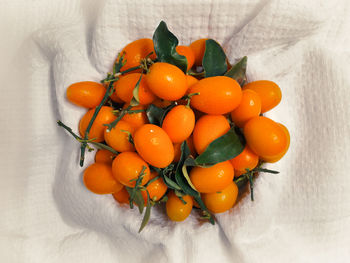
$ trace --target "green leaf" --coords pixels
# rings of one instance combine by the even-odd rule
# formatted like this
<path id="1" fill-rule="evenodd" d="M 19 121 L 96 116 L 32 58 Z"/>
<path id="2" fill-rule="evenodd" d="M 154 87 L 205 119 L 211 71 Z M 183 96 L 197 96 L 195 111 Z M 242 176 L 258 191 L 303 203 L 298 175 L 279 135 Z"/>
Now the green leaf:
<path id="1" fill-rule="evenodd" d="M 175 176 L 175 180 L 177 183 L 185 193 L 190 195 L 193 196 L 197 195 L 199 193 L 191 187 L 188 183 L 182 172 L 182 168 L 186 159 L 188 158 L 190 154 L 190 150 L 188 146 L 186 141 L 184 141 L 181 146 L 181 156 L 176 168 Z"/>
<path id="2" fill-rule="evenodd" d="M 165 175 L 162 177 L 166 185 L 170 188 L 174 190 L 181 190 L 180 186 L 175 182 L 168 177 L 168 176 Z"/>
<path id="3" fill-rule="evenodd" d="M 135 202 L 138 207 L 140 214 L 144 213 L 143 212 L 144 206 L 144 200 L 141 193 L 140 189 L 130 188 L 131 187 L 126 187 L 126 189 L 129 194 L 130 198 L 129 197 L 130 204 L 130 208 L 133 208 L 133 202 Z"/>
<path id="4" fill-rule="evenodd" d="M 140 77 L 135 86 L 133 90 L 133 97 L 130 103 L 131 106 L 138 106 L 140 104 L 139 97 L 139 90 L 140 84 L 142 77 L 143 74 L 140 74 Z"/>
<path id="5" fill-rule="evenodd" d="M 196 164 L 202 166 L 211 166 L 216 164 L 222 162 L 229 160 L 235 157 L 240 154 L 244 150 L 244 146 L 241 142 L 234 129 L 233 126 L 227 133 L 210 143 L 206 150 L 195 159 Z"/>
<path id="6" fill-rule="evenodd" d="M 158 61 L 172 64 L 180 68 L 185 73 L 187 69 L 187 60 L 185 56 L 179 55 L 176 51 L 176 47 L 178 44 L 178 40 L 174 34 L 169 31 L 165 22 L 161 21 L 154 33 L 153 38 L 154 47 L 157 57 Z"/>
<path id="7" fill-rule="evenodd" d="M 159 126 L 160 124 L 161 119 L 164 112 L 164 109 L 158 107 L 152 104 L 150 104 L 146 110 L 146 114 L 150 123 Z"/>
<path id="8" fill-rule="evenodd" d="M 233 65 L 231 69 L 225 73 L 225 76 L 227 76 L 234 79 L 242 86 L 246 83 L 247 79 L 246 76 L 247 60 L 247 56 L 244 56 L 243 58 L 238 61 L 235 65 Z"/>
<path id="9" fill-rule="evenodd" d="M 151 213 L 151 209 L 152 205 L 150 199 L 150 197 L 148 192 L 146 189 L 147 197 L 147 205 L 145 213 L 138 232 L 140 233 L 144 228 L 147 224 L 150 218 Z"/>
<path id="10" fill-rule="evenodd" d="M 208 39 L 207 41 L 206 39 L 205 50 L 203 60 L 203 66 L 205 73 L 205 77 L 222 76 L 227 70 L 227 65 L 226 56 L 222 48 L 216 41 L 212 39 Z"/>
<path id="11" fill-rule="evenodd" d="M 166 115 L 172 108 L 176 106 L 175 104 L 172 104 L 168 106 L 165 108 L 160 108 L 152 104 L 150 104 L 146 110 L 146 114 L 150 123 L 159 126 L 161 126 L 164 119 Z"/>
<path id="12" fill-rule="evenodd" d="M 188 195 L 193 196 L 196 201 L 199 205 L 202 210 L 207 212 L 209 216 L 209 220 L 211 224 L 214 224 L 214 221 L 213 217 L 208 210 L 205 205 L 201 198 L 200 193 L 193 189 L 189 184 L 182 172 L 182 168 L 185 164 L 186 160 L 190 158 L 190 150 L 188 146 L 186 141 L 184 141 L 181 146 L 181 156 L 176 168 L 175 177 L 175 179 L 178 184 L 181 188 L 184 193 Z"/>

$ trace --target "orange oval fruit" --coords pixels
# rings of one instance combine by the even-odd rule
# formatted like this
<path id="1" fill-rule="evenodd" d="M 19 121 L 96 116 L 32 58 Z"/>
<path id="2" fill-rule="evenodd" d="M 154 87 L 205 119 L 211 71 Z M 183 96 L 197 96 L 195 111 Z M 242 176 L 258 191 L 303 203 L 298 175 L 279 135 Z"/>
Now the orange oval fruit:
<path id="1" fill-rule="evenodd" d="M 224 114 L 228 113 L 232 111 L 238 106 L 241 101 L 242 97 L 242 93 L 240 85 L 234 79 L 224 76 L 217 76 L 213 77 L 210 77 L 199 80 L 198 83 L 194 84 L 190 89 L 189 93 L 201 93 L 198 95 L 196 95 L 191 98 L 191 106 L 200 111 L 210 114 Z"/>
<path id="2" fill-rule="evenodd" d="M 114 93 L 122 100 L 127 103 L 130 103 L 133 97 L 133 93 L 134 89 L 140 78 L 141 74 L 139 73 L 132 73 L 125 75 L 121 76 L 119 80 L 115 82 L 115 91 Z M 139 93 L 138 91 L 139 100 L 140 104 L 146 105 L 152 103 L 155 98 L 156 98 L 154 94 L 152 93 L 148 87 L 145 79 L 145 75 L 142 74 L 142 76 L 141 80 L 139 84 Z"/>
<path id="3" fill-rule="evenodd" d="M 243 89 L 249 89 L 255 91 L 259 96 L 261 100 L 261 113 L 264 113 L 270 110 L 279 104 L 282 98 L 282 94 L 280 89 L 278 85 L 275 83 L 271 81 L 265 80 L 259 80 L 261 81 L 256 81 L 248 83 L 249 84 L 244 85 Z"/>
<path id="4" fill-rule="evenodd" d="M 163 197 L 167 190 L 167 187 L 162 178 L 159 177 L 159 178 L 149 184 L 146 188 L 150 196 L 150 199 L 154 201 L 158 201 L 159 200 Z M 146 191 L 141 191 L 141 193 L 145 202 L 146 205 L 147 203 L 147 195 Z M 158 176 L 158 174 L 154 171 L 151 172 L 150 180 Z"/>
<path id="5" fill-rule="evenodd" d="M 108 106 L 102 106 L 92 126 L 88 135 L 89 140 L 95 138 L 94 142 L 100 142 L 104 141 L 104 131 L 107 127 L 103 124 L 108 124 L 112 122 L 116 119 L 116 117 L 113 113 L 113 108 Z M 85 132 L 94 113 L 96 108 L 92 109 L 90 109 L 82 118 L 79 123 L 79 130 L 80 134 L 84 139 L 85 133 Z"/>
<path id="6" fill-rule="evenodd" d="M 124 54 L 124 60 L 126 60 L 126 64 L 121 68 L 121 71 L 124 71 L 133 67 L 139 66 L 142 58 L 143 59 L 144 58 L 152 52 L 153 52 L 150 57 L 153 61 L 156 57 L 156 56 L 152 39 L 144 38 L 143 39 L 139 39 L 134 41 L 130 43 L 126 46 L 124 48 L 121 52 L 121 54 Z M 141 70 L 136 70 L 132 72 L 141 72 Z"/>
<path id="7" fill-rule="evenodd" d="M 185 204 L 177 197 L 173 191 L 170 191 L 168 195 L 168 199 L 166 203 L 166 211 L 169 218 L 173 221 L 184 221 L 190 214 L 192 210 L 193 204 L 192 197 L 188 195 L 186 195 L 182 197 L 186 204 Z"/>
<path id="8" fill-rule="evenodd" d="M 229 131 L 230 127 L 229 123 L 225 117 L 221 115 L 204 115 L 196 122 L 195 127 L 193 133 L 193 142 L 197 153 L 199 154 L 203 153 L 210 143 L 216 139 L 220 137 Z"/>
<path id="9" fill-rule="evenodd" d="M 279 123 L 277 123 L 283 130 L 287 138 L 287 144 L 285 148 L 280 154 L 270 157 L 271 156 L 262 158 L 265 161 L 271 163 L 277 162 L 278 161 L 285 155 L 289 148 L 290 144 L 290 135 L 288 130 L 283 124 Z"/>
<path id="10" fill-rule="evenodd" d="M 94 193 L 99 194 L 109 194 L 117 192 L 122 189 L 123 186 L 113 177 L 112 170 L 111 166 L 107 164 L 101 163 L 92 163 L 89 167 L 85 169 L 83 176 L 83 181 L 87 189 Z"/>
<path id="11" fill-rule="evenodd" d="M 189 46 L 184 46 L 180 45 L 176 47 L 176 52 L 181 55 L 186 57 L 187 63 L 187 71 L 192 68 L 193 65 L 195 60 L 195 56 L 193 51 L 192 50 Z"/>
<path id="12" fill-rule="evenodd" d="M 117 125 L 108 132 L 105 128 L 104 135 L 104 136 L 106 143 L 118 152 L 135 151 L 133 144 L 129 141 L 129 137 L 128 133 L 133 134 L 135 130 L 135 129 L 132 125 L 125 121 L 121 120 L 116 124 Z"/>
<path id="13" fill-rule="evenodd" d="M 110 97 L 112 101 L 119 104 L 123 104 L 124 102 L 118 95 L 118 94 L 114 91 Z M 115 89 L 116 82 L 113 83 L 114 89 Z"/>
<path id="14" fill-rule="evenodd" d="M 288 143 L 288 139 L 286 134 L 282 127 L 272 120 L 266 117 L 260 116 L 251 119 L 245 124 L 244 129 L 244 135 L 246 139 L 248 145 L 252 151 L 262 158 L 270 158 L 278 155 L 282 153 L 286 148 Z"/>
<path id="15" fill-rule="evenodd" d="M 101 84 L 96 82 L 88 81 L 82 81 L 84 82 L 79 82 L 71 84 L 67 89 L 66 94 L 68 100 L 73 103 L 79 106 L 87 108 L 93 108 L 98 106 L 102 100 L 106 92 L 106 91 L 105 87 Z"/>
<path id="16" fill-rule="evenodd" d="M 231 182 L 227 187 L 219 192 L 203 194 L 202 199 L 208 210 L 214 213 L 222 213 L 232 208 L 235 203 L 237 199 L 238 193 L 238 189 L 237 185 L 233 182 Z"/>
<path id="17" fill-rule="evenodd" d="M 177 105 L 168 112 L 163 121 L 162 126 L 163 130 L 166 132 L 173 143 L 180 143 L 187 139 L 191 134 L 194 128 L 195 122 L 195 117 L 194 113 L 191 108 L 183 105 Z"/>
<path id="18" fill-rule="evenodd" d="M 95 157 L 95 162 L 98 163 L 103 163 L 107 164 L 112 165 L 113 160 L 116 155 L 110 151 L 105 149 L 101 149 L 97 151 Z"/>
<path id="19" fill-rule="evenodd" d="M 132 107 L 129 109 L 134 111 L 139 110 L 143 110 L 143 111 L 136 113 L 129 113 L 125 114 L 122 120 L 127 122 L 135 128 L 135 130 L 144 125 L 148 123 L 148 119 L 145 111 L 146 109 L 147 108 L 143 105 L 139 105 L 137 106 Z M 122 109 L 126 109 L 129 105 L 130 104 L 125 104 Z"/>
<path id="20" fill-rule="evenodd" d="M 174 148 L 172 143 L 168 135 L 163 129 L 158 126 L 151 124 L 146 124 L 137 129 L 133 138 L 135 147 L 137 151 L 144 160 L 153 166 L 160 168 L 164 168 L 172 162 L 174 158 Z"/>
<path id="21" fill-rule="evenodd" d="M 135 186 L 135 180 L 139 177 L 143 167 L 145 167 L 144 174 L 141 185 L 143 185 L 148 182 L 150 176 L 150 172 L 148 164 L 135 152 L 121 152 L 114 160 L 112 165 L 113 177 L 117 180 L 122 184 L 126 186 L 133 187 Z"/>
<path id="22" fill-rule="evenodd" d="M 232 181 L 234 177 L 234 170 L 232 165 L 229 160 L 224 162 L 218 163 L 210 167 L 205 168 L 201 167 L 195 167 L 191 170 L 190 175 L 190 179 L 193 184 L 199 193 L 212 193 L 220 191 L 226 188 Z"/>
<path id="23" fill-rule="evenodd" d="M 242 128 L 247 121 L 252 118 L 260 115 L 261 109 L 261 101 L 259 95 L 255 92 L 251 90 L 247 89 L 245 89 L 242 93 L 242 99 L 238 107 L 231 112 L 231 116 L 232 120 L 238 127 Z"/>
<path id="24" fill-rule="evenodd" d="M 129 194 L 124 186 L 120 191 L 117 192 L 112 194 L 114 198 L 118 203 L 123 204 L 129 204 Z"/>
<path id="25" fill-rule="evenodd" d="M 259 156 L 258 156 L 246 145 L 244 149 L 239 155 L 234 158 L 230 160 L 235 170 L 235 176 L 237 177 L 245 173 L 246 173 L 246 169 L 252 170 L 253 169 L 258 165 L 259 160 Z"/>
<path id="26" fill-rule="evenodd" d="M 198 83 L 199 80 L 194 77 L 190 75 L 186 75 L 187 84 L 188 88 L 186 94 L 189 94 L 190 89 L 194 84 Z"/>
<path id="27" fill-rule="evenodd" d="M 195 41 L 190 44 L 190 48 L 191 48 L 195 56 L 195 60 L 194 64 L 197 66 L 203 65 L 202 64 L 202 62 L 205 51 L 205 44 L 206 40 L 209 40 L 206 38 L 202 39 L 200 39 Z"/>
<path id="28" fill-rule="evenodd" d="M 187 83 L 185 74 L 177 67 L 171 64 L 167 63 L 160 62 L 156 62 L 149 68 L 149 72 L 146 76 L 146 80 L 149 88 L 155 95 L 162 99 L 167 100 L 174 101 L 179 99 L 184 96 L 187 90 Z"/>

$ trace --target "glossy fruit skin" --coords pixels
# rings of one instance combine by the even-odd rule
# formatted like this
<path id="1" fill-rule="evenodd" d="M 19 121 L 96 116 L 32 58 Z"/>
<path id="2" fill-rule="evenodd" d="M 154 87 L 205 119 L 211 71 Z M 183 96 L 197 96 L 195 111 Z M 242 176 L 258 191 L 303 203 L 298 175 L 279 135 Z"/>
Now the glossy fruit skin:
<path id="1" fill-rule="evenodd" d="M 144 38 L 143 39 L 139 39 L 134 41 L 130 43 L 126 46 L 124 48 L 121 52 L 121 54 L 124 54 L 124 59 L 126 59 L 126 63 L 121 69 L 121 71 L 123 71 L 133 67 L 139 66 L 140 64 L 141 59 L 145 58 L 150 52 L 154 52 L 153 53 L 150 57 L 153 61 L 156 57 L 152 39 Z M 132 72 L 140 72 L 140 70 L 136 70 Z"/>
<path id="2" fill-rule="evenodd" d="M 122 100 L 127 103 L 130 103 L 133 97 L 133 91 L 141 75 L 140 73 L 133 73 L 121 76 L 119 80 L 115 82 L 115 94 L 119 94 L 117 96 Z M 147 85 L 144 74 L 142 74 L 142 76 L 141 80 L 139 84 L 139 100 L 140 104 L 146 105 L 151 103 L 155 100 L 156 96 L 151 92 Z"/>
<path id="3" fill-rule="evenodd" d="M 271 158 L 280 154 L 286 149 L 288 143 L 288 139 L 286 134 L 282 127 L 277 123 L 270 119 L 262 116 L 258 116 L 251 119 L 245 124 L 243 131 L 248 145 L 252 151 L 262 158 Z"/>
<path id="4" fill-rule="evenodd" d="M 104 136 L 106 143 L 118 152 L 135 151 L 133 144 L 129 142 L 129 137 L 127 133 L 125 131 L 129 132 L 131 135 L 134 133 L 135 129 L 132 125 L 125 121 L 121 120 L 116 124 L 117 125 L 108 132 L 105 128 L 104 135 Z"/>
<path id="5" fill-rule="evenodd" d="M 239 155 L 234 158 L 230 160 L 235 170 L 235 176 L 237 177 L 245 173 L 246 173 L 246 169 L 252 170 L 253 169 L 258 165 L 259 160 L 259 156 L 257 155 L 246 145 L 244 149 Z"/>
<path id="6" fill-rule="evenodd" d="M 113 160 L 116 155 L 108 150 L 104 149 L 101 149 L 97 151 L 95 157 L 95 162 L 98 163 L 103 163 L 107 164 L 112 165 Z"/>
<path id="7" fill-rule="evenodd" d="M 150 172 L 148 164 L 135 152 L 123 152 L 118 155 L 114 160 L 112 165 L 113 177 L 117 180 L 122 184 L 126 186 L 133 187 L 135 186 L 135 181 L 129 181 L 138 178 L 144 165 L 146 168 L 144 172 L 145 174 L 142 181 L 141 186 L 148 182 L 150 176 Z"/>
<path id="8" fill-rule="evenodd" d="M 161 177 L 160 177 L 154 181 L 147 186 L 146 188 L 150 196 L 150 199 L 154 201 L 158 201 L 159 200 L 163 197 L 167 190 L 167 186 L 166 185 Z M 146 191 L 141 191 L 141 193 L 145 202 L 146 205 L 147 203 L 147 195 Z M 154 178 L 159 175 L 154 171 L 151 172 L 150 180 Z"/>
<path id="9" fill-rule="evenodd" d="M 114 198 L 118 203 L 123 204 L 129 204 L 129 194 L 124 186 L 120 191 L 117 192 L 112 194 Z"/>
<path id="10" fill-rule="evenodd" d="M 195 41 L 190 44 L 190 48 L 191 48 L 195 56 L 195 61 L 194 63 L 197 67 L 198 66 L 202 65 L 202 62 L 205 50 L 205 44 L 206 40 L 208 40 L 207 38 L 203 38 Z"/>
<path id="11" fill-rule="evenodd" d="M 252 118 L 260 115 L 261 109 L 261 100 L 258 94 L 252 90 L 246 89 L 242 91 L 242 99 L 240 103 L 236 109 L 231 112 L 231 116 L 232 120 L 238 127 L 242 128 L 247 121 Z"/>
<path id="12" fill-rule="evenodd" d="M 219 192 L 204 194 L 202 195 L 202 199 L 208 210 L 214 213 L 222 213 L 232 208 L 235 203 L 237 199 L 238 193 L 238 189 L 237 185 L 233 182 L 231 182 L 227 187 Z"/>
<path id="13" fill-rule="evenodd" d="M 144 160 L 151 165 L 160 168 L 164 168 L 172 162 L 174 158 L 174 148 L 172 143 L 168 135 L 163 129 L 158 126 L 151 124 L 145 124 L 135 131 L 133 139 L 135 147 L 137 151 Z"/>
<path id="14" fill-rule="evenodd" d="M 262 158 L 265 161 L 270 163 L 274 163 L 278 161 L 285 155 L 289 148 L 290 144 L 290 135 L 288 130 L 283 124 L 279 123 L 278 124 L 283 130 L 286 135 L 287 139 L 287 144 L 284 150 L 279 154 L 275 156 Z"/>
<path id="15" fill-rule="evenodd" d="M 172 109 L 168 112 L 163 121 L 162 126 L 163 130 L 166 132 L 173 143 L 180 143 L 187 139 L 191 134 L 194 128 L 195 124 L 195 117 L 194 113 L 191 108 L 183 105 L 177 105 Z"/>
<path id="16" fill-rule="evenodd" d="M 88 138 L 91 139 L 95 138 L 94 142 L 100 142 L 104 141 L 104 131 L 107 127 L 103 124 L 108 124 L 112 122 L 116 119 L 116 117 L 113 113 L 113 108 L 108 106 L 102 106 L 92 126 L 88 135 Z M 85 133 L 85 132 L 92 117 L 95 111 L 95 107 L 94 109 L 89 110 L 82 118 L 79 123 L 79 130 L 80 134 L 84 139 Z"/>
<path id="17" fill-rule="evenodd" d="M 146 114 L 145 111 L 142 112 L 129 114 L 125 114 L 122 120 L 127 122 L 132 125 L 135 129 L 135 130 L 144 125 L 148 123 L 148 119 Z M 143 105 L 139 105 L 137 106 L 131 107 L 130 111 L 131 110 L 145 110 L 147 108 Z M 122 109 L 126 109 L 129 105 L 130 104 L 125 104 Z"/>
<path id="18" fill-rule="evenodd" d="M 222 115 L 204 115 L 196 122 L 195 127 L 193 133 L 193 142 L 197 153 L 199 154 L 203 153 L 209 144 L 216 139 L 228 132 L 230 128 L 230 125 L 226 118 Z"/>
<path id="19" fill-rule="evenodd" d="M 96 82 L 88 81 L 82 81 L 84 82 L 79 82 L 71 84 L 67 89 L 66 94 L 68 100 L 78 106 L 84 107 L 87 108 L 92 108 L 97 107 L 102 100 L 106 92 L 106 91 L 105 87 L 101 84 Z"/>
<path id="20" fill-rule="evenodd" d="M 278 85 L 275 83 L 271 81 L 265 80 L 259 80 L 261 81 L 256 81 L 248 83 L 249 84 L 244 85 L 243 89 L 249 89 L 254 91 L 260 96 L 261 102 L 261 113 L 264 113 L 270 110 L 279 104 L 282 98 L 282 94 L 280 89 Z"/>
<path id="21" fill-rule="evenodd" d="M 187 90 L 187 83 L 185 74 L 177 67 L 171 64 L 167 63 L 160 62 L 156 62 L 149 68 L 149 72 L 146 76 L 146 80 L 149 88 L 155 95 L 162 99 L 167 100 L 174 101 L 179 99 L 184 96 Z"/>
<path id="22" fill-rule="evenodd" d="M 228 77 L 224 76 L 216 76 L 202 79 L 191 87 L 189 93 L 200 93 L 200 95 L 196 95 L 191 98 L 191 106 L 196 109 L 209 114 L 225 114 L 230 112 L 237 108 L 242 98 L 242 91 L 240 86 L 237 81 Z"/>
<path id="23" fill-rule="evenodd" d="M 207 168 L 199 167 L 195 167 L 191 170 L 190 175 L 190 179 L 193 184 L 197 190 L 201 193 L 213 193 L 225 189 L 232 181 L 234 177 L 234 169 L 229 160 L 224 162 L 218 163 L 212 166 Z"/>
<path id="24" fill-rule="evenodd" d="M 84 183 L 87 189 L 94 193 L 99 194 L 109 194 L 117 192 L 122 189 L 123 186 L 113 177 L 112 170 L 111 166 L 107 164 L 101 163 L 92 163 L 89 167 L 85 169 L 84 173 L 83 178 Z"/>
<path id="25" fill-rule="evenodd" d="M 187 61 L 187 71 L 192 68 L 193 65 L 195 60 L 195 56 L 193 51 L 192 50 L 189 46 L 184 46 L 180 45 L 176 47 L 176 52 L 181 55 L 186 57 Z"/>
<path id="26" fill-rule="evenodd" d="M 186 94 L 189 94 L 190 89 L 194 84 L 198 83 L 199 80 L 194 77 L 190 75 L 186 75 L 187 84 L 188 88 Z"/>
<path id="27" fill-rule="evenodd" d="M 168 195 L 168 199 L 166 203 L 166 211 L 169 218 L 173 221 L 184 221 L 190 214 L 192 210 L 193 204 L 192 197 L 188 195 L 182 197 L 186 203 L 185 205 L 178 197 L 177 197 L 173 191 L 170 191 Z"/>

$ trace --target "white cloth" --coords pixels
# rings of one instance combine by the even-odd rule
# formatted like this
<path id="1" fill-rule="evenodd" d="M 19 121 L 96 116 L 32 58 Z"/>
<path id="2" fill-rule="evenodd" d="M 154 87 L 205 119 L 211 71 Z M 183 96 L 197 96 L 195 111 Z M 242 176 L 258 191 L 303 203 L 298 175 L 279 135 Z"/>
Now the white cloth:
<path id="1" fill-rule="evenodd" d="M 235 0 L 173 1 L 105 0 L 101 1 L 43 0 L 31 1 L 17 0 L 0 3 L 2 38 L 0 46 L 2 55 L 0 109 L 2 146 L 0 150 L 1 176 L 0 257 L 2 262 L 207 262 L 349 262 L 350 258 L 350 124 L 349 23 L 350 1 Z M 120 208 L 111 195 L 101 196 L 87 192 L 82 183 L 82 170 L 78 165 L 79 144 L 55 124 L 58 118 L 77 131 L 77 122 L 85 111 L 67 102 L 65 92 L 68 85 L 77 81 L 102 79 L 109 70 L 118 51 L 129 42 L 138 38 L 149 37 L 162 19 L 183 45 L 203 37 L 211 37 L 222 43 L 231 61 L 248 55 L 248 80 L 269 79 L 279 84 L 283 94 L 282 103 L 266 115 L 288 126 L 291 136 L 290 150 L 280 162 L 267 166 L 280 171 L 279 175 L 263 174 L 255 182 L 255 201 L 251 202 L 248 195 L 231 211 L 217 216 L 218 225 L 200 224 L 194 214 L 184 223 L 172 223 L 165 219 L 164 211 L 154 210 L 149 224 L 141 234 L 137 233 L 141 218 L 138 211 Z M 93 154 L 87 154 L 86 166 L 93 160 Z"/>

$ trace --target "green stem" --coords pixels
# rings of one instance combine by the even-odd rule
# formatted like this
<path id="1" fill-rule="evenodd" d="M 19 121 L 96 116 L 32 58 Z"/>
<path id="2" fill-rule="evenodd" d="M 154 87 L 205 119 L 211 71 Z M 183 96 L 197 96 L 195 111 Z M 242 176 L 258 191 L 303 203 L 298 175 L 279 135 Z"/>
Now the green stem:
<path id="1" fill-rule="evenodd" d="M 88 136 L 91 128 L 100 110 L 107 100 L 109 96 L 110 92 L 110 91 L 113 87 L 113 82 L 110 82 L 108 87 L 102 100 L 98 106 L 97 106 L 91 119 L 85 132 L 84 140 L 88 140 Z M 85 151 L 87 144 L 88 143 L 84 142 L 81 145 L 80 164 L 81 168 L 83 166 L 85 157 Z"/>
<path id="2" fill-rule="evenodd" d="M 142 67 L 141 65 L 137 66 L 136 66 L 128 69 L 120 72 L 122 75 L 123 75 L 132 71 L 139 69 L 143 68 Z"/>
<path id="3" fill-rule="evenodd" d="M 71 128 L 67 126 L 62 122 L 60 121 L 61 120 L 57 121 L 58 126 L 62 127 L 72 135 L 75 139 L 81 143 L 85 142 L 97 146 L 98 148 L 105 149 L 115 154 L 119 154 L 118 152 L 109 146 L 101 143 L 90 141 L 89 140 L 85 141 L 85 140 L 74 133 Z"/>
<path id="4" fill-rule="evenodd" d="M 118 122 L 126 115 L 131 108 L 133 106 L 129 105 L 126 109 L 123 109 L 117 119 L 112 122 L 109 124 L 104 124 L 104 126 L 107 126 L 107 132 L 111 131 L 111 129 L 115 127 Z"/>

